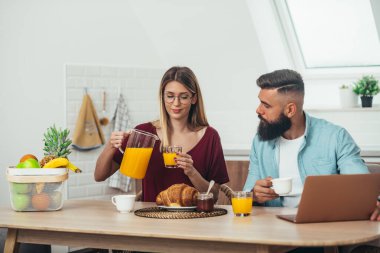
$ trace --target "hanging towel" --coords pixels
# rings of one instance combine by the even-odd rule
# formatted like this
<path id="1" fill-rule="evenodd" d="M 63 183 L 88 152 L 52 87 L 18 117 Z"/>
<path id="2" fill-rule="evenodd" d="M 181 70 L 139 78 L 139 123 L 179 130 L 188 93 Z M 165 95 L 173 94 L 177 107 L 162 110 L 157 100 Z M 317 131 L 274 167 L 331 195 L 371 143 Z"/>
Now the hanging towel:
<path id="1" fill-rule="evenodd" d="M 75 129 L 73 136 L 73 148 L 80 150 L 89 150 L 97 148 L 104 144 L 105 142 L 104 136 L 99 122 L 97 114 L 91 99 L 89 95 L 85 93 L 82 103 L 78 117 Z"/>
<path id="2" fill-rule="evenodd" d="M 114 115 L 111 121 L 112 122 L 114 131 L 126 131 L 131 128 L 130 127 L 130 123 L 126 102 L 122 94 L 120 94 Z M 131 178 L 126 176 L 123 176 L 118 169 L 109 179 L 109 187 L 117 188 L 125 192 L 130 192 L 132 189 L 132 182 L 135 180 Z"/>

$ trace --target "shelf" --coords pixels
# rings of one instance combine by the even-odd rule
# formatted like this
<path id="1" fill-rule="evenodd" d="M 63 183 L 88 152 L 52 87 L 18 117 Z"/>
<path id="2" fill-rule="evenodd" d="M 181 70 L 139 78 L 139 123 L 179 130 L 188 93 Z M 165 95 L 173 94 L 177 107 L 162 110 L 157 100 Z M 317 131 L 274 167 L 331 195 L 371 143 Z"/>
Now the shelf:
<path id="1" fill-rule="evenodd" d="M 224 149 L 223 152 L 224 152 L 224 156 L 229 158 L 232 160 L 236 160 L 236 158 L 246 158 L 242 160 L 246 160 L 249 157 L 250 151 L 249 149 Z M 362 148 L 361 146 L 361 151 L 360 155 L 363 157 L 380 157 L 380 146 L 363 146 Z"/>
<path id="2" fill-rule="evenodd" d="M 309 108 L 305 108 L 303 109 L 307 112 L 380 112 L 380 105 L 375 105 L 374 107 L 368 108 L 357 107 L 351 108 L 333 107 L 324 107 L 312 108 L 314 107 Z"/>

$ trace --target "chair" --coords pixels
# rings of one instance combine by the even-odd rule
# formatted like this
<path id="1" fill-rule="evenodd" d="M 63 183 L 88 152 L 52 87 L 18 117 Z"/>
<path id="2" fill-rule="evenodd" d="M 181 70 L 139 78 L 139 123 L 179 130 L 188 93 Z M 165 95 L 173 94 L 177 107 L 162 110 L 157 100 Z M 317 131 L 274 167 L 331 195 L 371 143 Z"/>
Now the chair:
<path id="1" fill-rule="evenodd" d="M 225 184 L 221 184 L 223 185 L 220 185 L 220 192 L 222 192 L 225 196 L 227 200 L 228 203 L 223 203 L 226 204 L 231 204 L 232 193 L 233 191 L 230 187 Z"/>
<path id="2" fill-rule="evenodd" d="M 380 164 L 378 163 L 367 162 L 367 163 L 364 164 L 368 167 L 368 168 L 371 174 L 372 173 L 380 173 Z"/>
<path id="3" fill-rule="evenodd" d="M 221 188 L 217 204 L 222 205 L 226 205 L 231 204 L 230 197 L 225 193 L 229 191 L 227 191 L 226 187 L 230 187 L 230 191 L 232 192 L 231 188 L 232 189 L 236 191 L 240 191 L 243 189 L 248 173 L 249 161 L 226 161 L 227 170 L 229 177 L 230 181 L 224 186 L 221 185 Z"/>

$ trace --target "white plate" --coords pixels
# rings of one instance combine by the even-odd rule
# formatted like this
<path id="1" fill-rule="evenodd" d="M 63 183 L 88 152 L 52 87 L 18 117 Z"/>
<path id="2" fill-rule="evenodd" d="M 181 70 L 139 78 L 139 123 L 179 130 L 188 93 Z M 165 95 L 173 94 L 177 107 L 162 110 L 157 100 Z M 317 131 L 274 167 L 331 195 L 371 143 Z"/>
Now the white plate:
<path id="1" fill-rule="evenodd" d="M 177 207 L 179 206 L 157 206 L 160 208 L 170 211 L 192 211 L 196 209 L 196 206 L 180 207 L 182 206 Z"/>
<path id="2" fill-rule="evenodd" d="M 279 196 L 288 197 L 300 196 L 301 194 L 302 193 L 291 192 L 290 193 L 284 194 L 279 194 Z"/>

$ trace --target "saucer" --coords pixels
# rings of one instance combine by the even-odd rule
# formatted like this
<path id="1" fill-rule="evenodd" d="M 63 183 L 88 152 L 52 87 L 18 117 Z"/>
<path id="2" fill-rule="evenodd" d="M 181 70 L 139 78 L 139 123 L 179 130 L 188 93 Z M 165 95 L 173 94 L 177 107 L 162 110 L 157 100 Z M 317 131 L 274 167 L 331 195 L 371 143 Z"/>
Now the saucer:
<path id="1" fill-rule="evenodd" d="M 301 195 L 301 193 L 291 192 L 289 193 L 283 194 L 279 194 L 279 196 L 286 197 L 302 196 Z"/>

